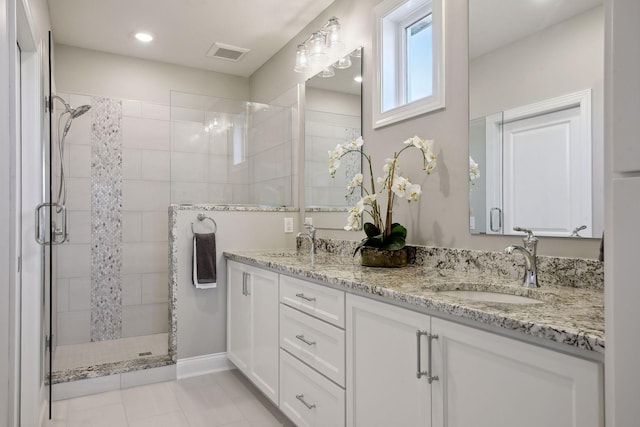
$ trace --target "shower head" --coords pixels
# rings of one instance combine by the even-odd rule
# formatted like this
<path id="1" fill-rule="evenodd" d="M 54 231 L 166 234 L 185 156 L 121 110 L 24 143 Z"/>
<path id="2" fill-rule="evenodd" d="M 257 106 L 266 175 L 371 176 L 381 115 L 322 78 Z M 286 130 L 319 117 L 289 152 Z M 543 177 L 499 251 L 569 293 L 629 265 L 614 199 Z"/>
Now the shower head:
<path id="1" fill-rule="evenodd" d="M 72 118 L 74 119 L 84 114 L 91 109 L 91 105 L 82 105 L 74 109 L 70 109 L 70 113 Z"/>

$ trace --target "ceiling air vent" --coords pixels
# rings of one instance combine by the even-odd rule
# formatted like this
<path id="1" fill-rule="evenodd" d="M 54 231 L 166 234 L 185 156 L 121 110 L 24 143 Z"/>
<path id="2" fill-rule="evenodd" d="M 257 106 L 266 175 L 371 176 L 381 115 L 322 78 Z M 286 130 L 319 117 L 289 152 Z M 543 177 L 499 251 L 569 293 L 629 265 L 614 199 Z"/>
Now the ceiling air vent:
<path id="1" fill-rule="evenodd" d="M 251 49 L 247 49 L 224 44 L 220 43 L 214 43 L 205 56 L 212 58 L 222 59 L 232 61 L 237 61 L 241 59 Z"/>

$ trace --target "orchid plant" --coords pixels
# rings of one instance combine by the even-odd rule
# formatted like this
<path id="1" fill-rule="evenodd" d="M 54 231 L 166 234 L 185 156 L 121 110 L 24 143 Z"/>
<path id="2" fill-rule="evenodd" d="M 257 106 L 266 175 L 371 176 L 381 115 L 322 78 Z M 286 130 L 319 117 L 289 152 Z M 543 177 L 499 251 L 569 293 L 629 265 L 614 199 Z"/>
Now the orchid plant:
<path id="1" fill-rule="evenodd" d="M 433 171 L 436 165 L 436 156 L 433 151 L 434 142 L 415 136 L 404 141 L 404 147 L 398 152 L 394 152 L 393 157 L 385 159 L 382 176 L 374 180 L 371 156 L 363 152 L 363 137 L 345 144 L 338 144 L 334 150 L 329 151 L 329 172 L 333 178 L 340 164 L 340 159 L 348 153 L 356 152 L 360 153 L 367 163 L 369 168 L 370 184 L 369 188 L 363 184 L 364 176 L 360 173 L 356 174 L 346 187 L 350 194 L 360 187 L 363 196 L 350 211 L 345 230 L 350 231 L 358 231 L 364 229 L 366 236 L 357 247 L 356 252 L 365 246 L 374 247 L 393 251 L 401 249 L 405 246 L 407 231 L 405 227 L 398 223 L 392 223 L 393 205 L 397 198 L 406 198 L 409 203 L 417 201 L 422 192 L 420 185 L 410 182 L 408 178 L 402 176 L 398 159 L 403 152 L 413 148 L 419 151 L 423 159 L 423 169 L 428 175 Z M 386 213 L 382 215 L 380 204 L 386 197 Z M 364 213 L 371 217 L 371 222 L 363 222 Z M 376 189 L 377 183 L 380 188 L 379 193 Z"/>

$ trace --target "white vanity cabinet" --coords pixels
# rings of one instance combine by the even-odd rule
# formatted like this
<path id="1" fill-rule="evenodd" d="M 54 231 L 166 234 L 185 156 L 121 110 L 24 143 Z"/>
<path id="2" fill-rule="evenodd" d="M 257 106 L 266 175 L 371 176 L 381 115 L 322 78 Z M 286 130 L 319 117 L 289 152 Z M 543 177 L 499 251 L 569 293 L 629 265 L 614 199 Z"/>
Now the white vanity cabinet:
<path id="1" fill-rule="evenodd" d="M 317 426 L 338 427 L 345 425 L 345 333 L 344 328 L 345 292 L 287 276 L 280 275 L 280 345 L 281 349 L 280 364 L 280 408 L 297 426 Z"/>
<path id="2" fill-rule="evenodd" d="M 430 330 L 439 337 L 432 341 L 433 374 L 440 378 L 433 382 L 432 403 L 434 425 L 452 427 L 497 427 L 504 426 L 533 427 L 599 427 L 604 425 L 603 408 L 603 373 L 601 364 L 568 355 L 470 327 L 432 317 Z"/>
<path id="3" fill-rule="evenodd" d="M 385 303 L 347 294 L 346 306 L 347 394 L 347 427 L 431 426 L 431 387 L 425 379 L 417 380 L 417 336 L 416 331 L 429 330 L 431 317 Z M 421 366 L 427 366 L 427 353 L 422 351 Z"/>
<path id="4" fill-rule="evenodd" d="M 232 261 L 227 261 L 227 354 L 230 361 L 235 365 L 269 398 L 277 405 L 279 397 L 279 359 L 278 336 L 279 301 L 279 287 L 278 274 Z"/>
<path id="5" fill-rule="evenodd" d="M 454 427 L 521 427 L 546 426 L 599 427 L 603 425 L 602 364 L 570 356 L 519 341 L 354 295 L 347 295 L 346 329 L 347 369 L 347 425 L 372 427 L 392 425 Z M 437 378 L 429 385 L 427 372 Z M 425 372 L 419 379 L 418 371 Z"/>

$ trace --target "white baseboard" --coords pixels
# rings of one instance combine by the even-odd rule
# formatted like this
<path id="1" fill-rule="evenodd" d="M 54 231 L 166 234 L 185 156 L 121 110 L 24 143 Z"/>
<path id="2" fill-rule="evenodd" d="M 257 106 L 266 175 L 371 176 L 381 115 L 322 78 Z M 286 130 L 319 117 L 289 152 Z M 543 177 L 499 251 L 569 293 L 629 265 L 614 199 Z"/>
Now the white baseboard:
<path id="1" fill-rule="evenodd" d="M 226 352 L 219 353 L 180 359 L 177 362 L 177 379 L 181 379 L 205 374 L 234 369 L 235 367 L 227 358 Z"/>

